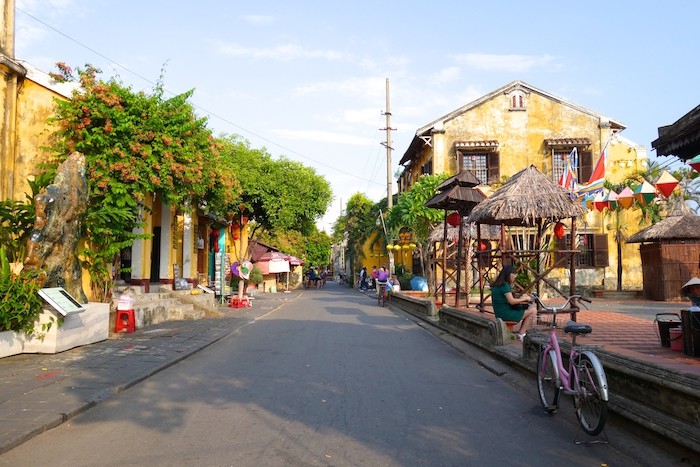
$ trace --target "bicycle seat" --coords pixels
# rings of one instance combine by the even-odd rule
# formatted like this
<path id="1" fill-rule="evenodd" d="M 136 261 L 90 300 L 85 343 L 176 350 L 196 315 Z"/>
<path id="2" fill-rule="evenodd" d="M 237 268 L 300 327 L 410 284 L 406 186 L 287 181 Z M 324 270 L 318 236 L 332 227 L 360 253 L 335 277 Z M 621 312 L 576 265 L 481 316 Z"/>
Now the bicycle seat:
<path id="1" fill-rule="evenodd" d="M 564 329 L 565 333 L 578 334 L 580 335 L 592 333 L 592 327 L 587 324 L 583 324 L 572 321 L 569 321 Z"/>

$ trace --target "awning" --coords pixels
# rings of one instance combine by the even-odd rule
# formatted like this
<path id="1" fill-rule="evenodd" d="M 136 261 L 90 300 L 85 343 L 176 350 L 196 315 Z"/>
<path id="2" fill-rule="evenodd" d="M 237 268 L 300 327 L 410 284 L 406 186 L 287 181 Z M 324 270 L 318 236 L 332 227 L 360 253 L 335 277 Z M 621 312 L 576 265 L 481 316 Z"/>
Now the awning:
<path id="1" fill-rule="evenodd" d="M 496 140 L 476 140 L 472 141 L 455 141 L 453 146 L 457 149 L 484 150 L 491 151 L 495 151 L 499 146 L 499 142 Z"/>
<path id="2" fill-rule="evenodd" d="M 586 137 L 581 137 L 577 138 L 572 138 L 550 139 L 545 139 L 544 141 L 546 145 L 550 148 L 565 147 L 569 148 L 572 147 L 587 147 L 591 145 L 590 139 Z"/>
<path id="3" fill-rule="evenodd" d="M 285 255 L 281 253 L 270 251 L 261 256 L 255 264 L 256 264 L 261 271 L 263 275 L 290 272 L 290 264 Z"/>

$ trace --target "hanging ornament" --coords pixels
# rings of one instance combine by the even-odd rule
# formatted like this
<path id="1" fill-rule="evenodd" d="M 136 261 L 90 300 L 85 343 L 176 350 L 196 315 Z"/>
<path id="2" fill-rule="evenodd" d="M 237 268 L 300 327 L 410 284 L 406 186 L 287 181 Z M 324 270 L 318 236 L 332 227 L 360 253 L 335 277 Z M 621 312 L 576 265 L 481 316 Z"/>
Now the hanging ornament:
<path id="1" fill-rule="evenodd" d="M 630 187 L 625 187 L 618 195 L 617 199 L 620 206 L 624 209 L 629 209 L 633 205 L 635 200 L 634 193 Z"/>
<path id="2" fill-rule="evenodd" d="M 601 212 L 607 207 L 606 204 L 607 204 L 604 199 L 604 195 L 602 191 L 595 195 L 594 202 L 595 209 Z"/>
<path id="3" fill-rule="evenodd" d="M 634 196 L 636 201 L 640 204 L 644 206 L 648 205 L 654 199 L 656 191 L 654 187 L 649 182 L 645 181 L 640 185 L 634 189 Z"/>
<path id="4" fill-rule="evenodd" d="M 616 192 L 612 190 L 604 197 L 604 201 L 606 202 L 606 206 L 609 210 L 613 211 L 617 210 L 618 204 L 618 196 Z"/>
<path id="5" fill-rule="evenodd" d="M 688 161 L 688 164 L 695 170 L 699 172 L 700 172 L 700 155 L 698 155 Z"/>
<path id="6" fill-rule="evenodd" d="M 451 213 L 447 216 L 447 220 L 448 224 L 454 227 L 458 227 L 460 224 L 462 217 L 457 211 Z"/>
<path id="7" fill-rule="evenodd" d="M 586 195 L 584 198 L 584 202 L 585 206 L 588 210 L 592 210 L 596 207 L 594 205 L 595 195 Z"/>
<path id="8" fill-rule="evenodd" d="M 485 240 L 481 240 L 478 247 L 480 251 L 485 251 L 490 248 L 490 243 Z"/>
<path id="9" fill-rule="evenodd" d="M 563 223 L 559 222 L 557 222 L 554 227 L 554 234 L 557 239 L 560 239 L 564 237 L 565 233 L 565 227 Z"/>
<path id="10" fill-rule="evenodd" d="M 239 270 L 239 274 L 238 275 L 242 278 L 246 280 L 249 278 L 250 273 L 252 269 L 252 263 L 249 261 L 244 261 L 244 262 L 240 264 L 238 270 Z"/>
<path id="11" fill-rule="evenodd" d="M 666 169 L 658 180 L 655 185 L 656 189 L 661 193 L 667 198 L 669 198 L 675 188 L 679 184 L 678 180 L 669 173 Z"/>

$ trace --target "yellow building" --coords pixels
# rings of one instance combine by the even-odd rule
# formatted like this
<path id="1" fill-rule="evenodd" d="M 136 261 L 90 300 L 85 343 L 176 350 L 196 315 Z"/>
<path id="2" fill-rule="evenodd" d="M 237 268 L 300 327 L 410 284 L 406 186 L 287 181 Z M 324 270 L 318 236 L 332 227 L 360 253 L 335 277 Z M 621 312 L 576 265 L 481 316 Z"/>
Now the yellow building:
<path id="1" fill-rule="evenodd" d="M 464 169 L 471 169 L 481 182 L 480 187 L 487 195 L 504 180 L 532 164 L 557 183 L 565 168 L 567 157 L 575 148 L 579 158 L 578 180 L 586 183 L 604 148 L 608 154 L 605 179 L 616 184 L 632 172 L 645 169 L 648 163 L 646 148 L 619 135 L 626 128 L 623 124 L 522 82 L 514 81 L 418 129 L 413 140 L 400 161 L 404 168 L 399 180 L 399 193 L 406 190 L 423 174 L 447 173 L 455 174 Z M 617 250 L 613 217 L 595 210 L 589 212 L 578 229 L 582 250 L 577 271 L 577 283 L 584 286 L 603 286 L 607 289 L 615 289 L 617 281 Z M 622 245 L 624 289 L 639 289 L 642 283 L 641 261 L 636 246 Z M 638 213 L 634 210 L 622 211 L 620 225 L 627 226 L 627 236 L 638 230 Z M 559 268 L 556 273 L 563 278 L 565 271 Z"/>

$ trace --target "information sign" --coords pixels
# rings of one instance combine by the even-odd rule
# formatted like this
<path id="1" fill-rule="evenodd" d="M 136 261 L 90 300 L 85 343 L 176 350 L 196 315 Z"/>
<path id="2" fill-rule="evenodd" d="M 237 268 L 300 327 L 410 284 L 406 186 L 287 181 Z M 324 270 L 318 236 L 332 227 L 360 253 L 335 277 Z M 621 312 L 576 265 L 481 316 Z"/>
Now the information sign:
<path id="1" fill-rule="evenodd" d="M 66 316 L 70 313 L 77 313 L 85 311 L 85 307 L 69 294 L 62 287 L 58 287 L 54 288 L 43 288 L 38 291 L 39 295 L 48 303 L 59 312 L 62 316 Z"/>

